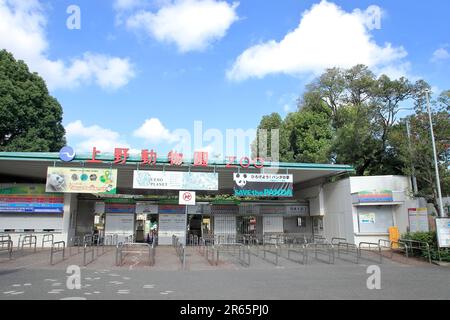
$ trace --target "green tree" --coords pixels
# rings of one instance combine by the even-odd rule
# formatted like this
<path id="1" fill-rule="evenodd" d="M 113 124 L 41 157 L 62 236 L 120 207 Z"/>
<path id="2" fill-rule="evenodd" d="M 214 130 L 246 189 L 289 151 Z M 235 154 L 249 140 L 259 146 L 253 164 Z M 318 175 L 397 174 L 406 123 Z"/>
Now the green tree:
<path id="1" fill-rule="evenodd" d="M 33 151 L 47 152 L 58 151 L 65 143 L 65 131 L 62 125 L 62 116 L 63 112 L 61 107 L 57 100 L 50 95 L 43 79 L 35 73 L 31 73 L 26 64 L 22 61 L 15 61 L 14 56 L 3 49 L 0 53 L 0 151 Z"/>

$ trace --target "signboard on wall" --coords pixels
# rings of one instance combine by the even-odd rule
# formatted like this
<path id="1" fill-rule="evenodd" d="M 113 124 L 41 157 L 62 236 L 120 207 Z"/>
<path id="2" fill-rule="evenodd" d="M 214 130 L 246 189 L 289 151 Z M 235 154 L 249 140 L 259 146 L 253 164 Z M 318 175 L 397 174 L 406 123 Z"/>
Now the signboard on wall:
<path id="1" fill-rule="evenodd" d="M 450 248 L 450 218 L 437 218 L 436 221 L 436 228 L 438 243 L 440 248 Z"/>
<path id="2" fill-rule="evenodd" d="M 151 189 L 174 190 L 193 190 L 216 191 L 218 190 L 218 173 L 196 172 L 186 172 L 164 171 L 151 171 L 135 170 L 133 177 L 133 189 Z"/>
<path id="3" fill-rule="evenodd" d="M 172 235 L 178 236 L 183 244 L 185 240 L 186 230 L 186 216 L 183 214 L 160 214 L 159 217 L 158 240 L 158 245 L 168 245 L 172 244 Z"/>
<path id="4" fill-rule="evenodd" d="M 428 216 L 428 212 L 427 208 L 410 208 L 408 209 L 409 231 L 412 232 L 428 232 L 429 230 Z"/>
<path id="5" fill-rule="evenodd" d="M 271 174 L 249 173 L 233 173 L 234 189 L 234 195 L 240 197 L 293 197 L 293 174 Z"/>
<path id="6" fill-rule="evenodd" d="M 136 202 L 136 213 L 141 214 L 145 213 L 146 214 L 157 214 L 158 212 L 158 205 L 150 202 Z"/>
<path id="7" fill-rule="evenodd" d="M 79 168 L 70 168 L 48 167 L 47 173 L 46 192 L 71 193 L 83 193 L 106 194 L 115 194 L 117 185 L 117 169 L 101 169 Z"/>
<path id="8" fill-rule="evenodd" d="M 392 190 L 382 190 L 378 191 L 362 191 L 358 192 L 358 199 L 360 203 L 375 202 L 392 202 L 393 200 L 393 195 Z"/>
<path id="9" fill-rule="evenodd" d="M 376 220 L 375 219 L 376 216 L 375 213 L 360 213 L 359 215 L 360 223 L 363 224 L 375 224 Z"/>
<path id="10" fill-rule="evenodd" d="M 135 213 L 135 206 L 134 204 L 120 203 L 106 203 L 105 206 L 105 212 L 108 213 Z"/>
<path id="11" fill-rule="evenodd" d="M 62 214 L 64 211 L 64 197 L 60 194 L 53 194 L 45 193 L 45 185 L 18 185 L 0 189 L 0 213 L 55 213 Z"/>

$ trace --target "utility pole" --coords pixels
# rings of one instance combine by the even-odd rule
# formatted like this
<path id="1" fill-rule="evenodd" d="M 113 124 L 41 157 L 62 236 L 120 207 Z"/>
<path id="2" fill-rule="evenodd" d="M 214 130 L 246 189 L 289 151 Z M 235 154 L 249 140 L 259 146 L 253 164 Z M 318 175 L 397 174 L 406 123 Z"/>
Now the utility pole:
<path id="1" fill-rule="evenodd" d="M 434 159 L 436 178 L 436 183 L 438 196 L 439 212 L 440 217 L 445 217 L 445 211 L 444 213 L 440 184 L 439 171 L 435 142 L 434 134 L 433 129 L 432 119 L 430 107 L 429 96 L 429 90 L 425 89 L 426 100 L 427 104 L 427 109 L 429 117 L 430 127 L 431 136 Z"/>
<path id="2" fill-rule="evenodd" d="M 411 137 L 410 130 L 409 119 L 406 119 L 406 125 L 408 140 L 408 144 L 410 156 L 410 163 L 412 172 L 412 177 L 413 189 L 414 195 L 417 195 L 418 193 L 417 180 L 415 175 L 415 171 L 413 159 L 412 158 L 413 154 L 411 148 L 411 142 L 410 135 Z"/>

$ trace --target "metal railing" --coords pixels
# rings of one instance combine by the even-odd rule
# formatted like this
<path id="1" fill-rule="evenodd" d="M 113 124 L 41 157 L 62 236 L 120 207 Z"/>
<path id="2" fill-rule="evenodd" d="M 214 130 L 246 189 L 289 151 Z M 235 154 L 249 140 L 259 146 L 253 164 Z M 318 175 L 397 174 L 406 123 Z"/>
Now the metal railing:
<path id="1" fill-rule="evenodd" d="M 308 251 L 307 244 L 294 244 L 290 246 L 289 246 L 287 250 L 287 259 L 291 260 L 292 261 L 306 265 L 308 261 Z M 292 257 L 293 254 L 297 254 L 301 256 L 301 260 L 297 260 L 293 258 Z"/>
<path id="2" fill-rule="evenodd" d="M 399 242 L 402 243 L 406 244 L 406 250 L 410 250 L 410 255 L 408 256 L 414 255 L 414 249 L 419 250 L 422 255 L 424 249 L 425 251 L 426 249 L 426 256 L 428 259 L 429 263 L 432 263 L 431 257 L 430 246 L 427 242 L 414 240 L 404 239 L 399 239 Z"/>
<path id="3" fill-rule="evenodd" d="M 329 264 L 334 264 L 335 260 L 335 256 L 334 247 L 331 243 L 327 242 L 325 238 L 324 242 L 323 243 L 321 238 L 320 237 L 320 242 L 310 243 L 306 244 L 306 248 L 308 251 L 310 247 L 314 249 L 314 256 L 317 261 L 326 262 Z M 328 257 L 328 261 L 319 258 L 319 255 Z"/>
<path id="4" fill-rule="evenodd" d="M 42 249 L 44 248 L 44 244 L 47 243 L 51 243 L 53 247 L 54 239 L 54 235 L 52 234 L 44 234 L 42 237 Z"/>
<path id="5" fill-rule="evenodd" d="M 383 239 L 379 239 L 378 244 L 381 248 L 386 248 L 390 249 L 391 254 L 389 258 L 392 259 L 393 257 L 394 251 L 399 251 L 404 253 L 407 258 L 409 257 L 409 253 L 408 246 L 406 243 L 390 240 Z"/>
<path id="6" fill-rule="evenodd" d="M 37 241 L 37 237 L 33 235 L 27 235 L 23 237 L 21 249 L 23 253 L 24 246 L 29 246 L 30 250 L 34 244 L 34 252 L 36 252 L 37 248 L 36 249 Z"/>
<path id="7" fill-rule="evenodd" d="M 375 253 L 379 256 L 379 261 L 380 265 L 382 262 L 382 258 L 381 247 L 378 243 L 364 242 L 360 242 L 358 245 L 358 257 L 357 262 L 358 264 L 360 259 L 372 260 L 374 260 L 367 257 L 365 258 L 362 257 L 362 252 L 366 252 Z"/>
<path id="8" fill-rule="evenodd" d="M 174 247 L 176 251 L 178 257 L 182 265 L 182 269 L 185 270 L 186 264 L 186 252 L 185 247 L 179 240 L 179 238 L 174 235 L 172 237 L 172 244 Z"/>
<path id="9" fill-rule="evenodd" d="M 83 265 L 85 266 L 90 263 L 94 261 L 95 257 L 94 256 L 93 237 L 92 235 L 88 234 L 83 237 Z M 86 259 L 88 258 L 88 254 L 90 254 L 90 260 Z"/>
<path id="10" fill-rule="evenodd" d="M 337 254 L 338 258 L 344 260 L 349 260 L 342 257 L 344 256 L 354 255 L 353 256 L 355 260 L 354 263 L 358 263 L 359 250 L 358 246 L 352 243 L 344 242 L 341 241 L 334 244 L 334 247 L 337 248 Z"/>
<path id="11" fill-rule="evenodd" d="M 219 261 L 219 250 L 213 245 L 211 246 L 206 246 L 205 249 L 205 256 L 207 261 L 212 265 L 213 265 L 217 266 Z"/>
<path id="12" fill-rule="evenodd" d="M 277 244 L 269 243 L 265 242 L 263 245 L 263 258 L 267 261 L 274 263 L 277 267 L 278 265 L 280 253 L 280 248 Z M 271 254 L 275 256 L 275 261 L 274 261 L 267 259 L 267 253 Z"/>
<path id="13" fill-rule="evenodd" d="M 154 244 L 150 245 L 146 243 L 123 243 L 121 242 L 116 245 L 115 266 L 122 266 L 124 262 L 125 257 L 129 254 L 137 253 L 141 255 L 144 249 L 148 253 L 149 257 L 149 265 L 152 266 L 155 264 L 155 255 L 156 249 Z"/>
<path id="14" fill-rule="evenodd" d="M 118 234 L 109 234 L 104 237 L 105 241 L 105 246 L 117 246 L 118 242 Z"/>
<path id="15" fill-rule="evenodd" d="M 12 259 L 13 243 L 10 236 L 8 235 L 0 235 L 0 244 L 1 244 L 0 248 L 0 252 L 8 252 L 8 255 L 10 260 Z"/>
<path id="16" fill-rule="evenodd" d="M 50 265 L 53 265 L 53 257 L 55 253 L 62 252 L 62 262 L 65 258 L 65 241 L 60 241 L 56 242 L 52 242 L 52 244 L 50 252 Z"/>
<path id="17" fill-rule="evenodd" d="M 82 248 L 83 244 L 80 237 L 79 236 L 75 236 L 71 238 L 69 242 L 69 254 L 71 257 L 72 253 L 72 248 L 76 246 L 77 248 L 77 253 L 78 255 L 81 251 L 81 246 Z"/>

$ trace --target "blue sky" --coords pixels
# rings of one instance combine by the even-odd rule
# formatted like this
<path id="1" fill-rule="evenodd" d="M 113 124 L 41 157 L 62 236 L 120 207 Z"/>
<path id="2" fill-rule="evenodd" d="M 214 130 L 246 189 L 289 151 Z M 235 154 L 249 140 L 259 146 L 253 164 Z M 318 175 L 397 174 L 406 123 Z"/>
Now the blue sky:
<path id="1" fill-rule="evenodd" d="M 244 130 L 255 128 L 263 115 L 278 111 L 283 116 L 295 109 L 295 100 L 303 91 L 306 84 L 327 67 L 367 63 L 376 74 L 386 73 L 394 77 L 404 75 L 412 79 L 424 78 L 437 92 L 449 88 L 450 55 L 449 22 L 450 2 L 443 0 L 413 1 L 357 1 L 243 0 L 239 2 L 208 0 L 72 0 L 44 1 L 0 0 L 0 45 L 26 61 L 32 70 L 40 73 L 48 82 L 51 92 L 62 104 L 69 143 L 81 152 L 96 146 L 106 152 L 115 147 L 125 146 L 132 149 L 153 148 L 163 154 L 179 142 L 175 130 L 181 128 L 193 132 L 194 121 L 203 121 L 203 130 L 218 129 L 225 135 L 225 130 L 240 128 Z M 70 15 L 66 11 L 70 5 L 77 5 L 81 13 L 81 29 L 69 30 L 65 24 Z M 211 151 L 217 147 L 206 140 L 200 147 Z M 223 156 L 235 151 L 218 151 Z"/>

